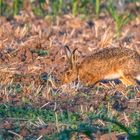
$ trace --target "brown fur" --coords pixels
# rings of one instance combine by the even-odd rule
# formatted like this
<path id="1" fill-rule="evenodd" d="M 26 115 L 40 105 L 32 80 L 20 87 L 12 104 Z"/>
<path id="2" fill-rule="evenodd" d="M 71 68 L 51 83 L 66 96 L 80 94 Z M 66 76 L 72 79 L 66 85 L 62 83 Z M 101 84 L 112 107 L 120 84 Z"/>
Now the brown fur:
<path id="1" fill-rule="evenodd" d="M 140 76 L 140 55 L 135 51 L 127 48 L 119 47 L 117 48 L 105 48 L 99 51 L 94 53 L 91 55 L 85 57 L 83 61 L 79 64 L 76 64 L 76 65 L 72 67 L 72 69 L 65 70 L 61 78 L 62 84 L 70 83 L 71 82 L 78 78 L 80 81 L 87 85 L 93 85 L 100 81 L 101 80 L 105 79 L 110 75 L 114 75 L 116 74 L 121 81 L 126 85 L 135 85 L 136 83 L 136 78 L 139 74 Z"/>

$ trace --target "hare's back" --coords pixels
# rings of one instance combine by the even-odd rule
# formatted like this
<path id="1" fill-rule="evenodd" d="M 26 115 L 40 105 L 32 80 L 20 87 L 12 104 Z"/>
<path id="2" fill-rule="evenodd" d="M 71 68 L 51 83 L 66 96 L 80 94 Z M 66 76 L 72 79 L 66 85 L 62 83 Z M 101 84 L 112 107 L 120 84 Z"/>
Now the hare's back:
<path id="1" fill-rule="evenodd" d="M 98 51 L 94 53 L 87 57 L 90 57 L 88 58 L 101 59 L 111 59 L 115 58 L 114 59 L 118 58 L 118 59 L 122 58 L 126 58 L 129 57 L 127 58 L 137 55 L 139 56 L 137 52 L 128 48 L 124 48 L 120 47 L 116 48 L 118 47 L 114 48 L 116 47 L 112 48 L 105 48 Z"/>

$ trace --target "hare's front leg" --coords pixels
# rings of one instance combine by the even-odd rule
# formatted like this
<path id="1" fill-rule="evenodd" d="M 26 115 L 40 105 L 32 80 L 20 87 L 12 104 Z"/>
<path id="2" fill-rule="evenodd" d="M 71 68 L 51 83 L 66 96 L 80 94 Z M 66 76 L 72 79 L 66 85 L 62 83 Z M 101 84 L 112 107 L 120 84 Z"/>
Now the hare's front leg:
<path id="1" fill-rule="evenodd" d="M 85 74 L 81 76 L 80 79 L 86 86 L 91 86 L 92 85 L 93 86 L 97 84 L 101 79 L 99 78 L 100 77 L 96 75 L 96 76 L 93 74 L 86 72 L 88 73 L 83 73 Z"/>

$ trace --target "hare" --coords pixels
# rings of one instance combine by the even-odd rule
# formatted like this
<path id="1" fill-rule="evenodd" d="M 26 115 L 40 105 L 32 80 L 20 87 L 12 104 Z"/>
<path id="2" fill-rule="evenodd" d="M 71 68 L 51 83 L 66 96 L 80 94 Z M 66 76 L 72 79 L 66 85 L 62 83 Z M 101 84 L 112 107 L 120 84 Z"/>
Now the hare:
<path id="1" fill-rule="evenodd" d="M 62 84 L 63 84 L 69 83 L 77 79 L 87 86 L 91 86 L 94 85 L 100 81 L 104 79 L 120 79 L 121 82 L 127 86 L 136 85 L 138 80 L 140 79 L 140 56 L 137 51 L 133 50 L 123 47 L 105 48 L 85 57 L 81 63 L 76 63 L 76 58 L 75 54 L 76 50 L 71 51 L 68 46 L 65 46 L 64 48 L 69 64 L 69 68 L 64 70 L 64 71 L 61 78 Z"/>

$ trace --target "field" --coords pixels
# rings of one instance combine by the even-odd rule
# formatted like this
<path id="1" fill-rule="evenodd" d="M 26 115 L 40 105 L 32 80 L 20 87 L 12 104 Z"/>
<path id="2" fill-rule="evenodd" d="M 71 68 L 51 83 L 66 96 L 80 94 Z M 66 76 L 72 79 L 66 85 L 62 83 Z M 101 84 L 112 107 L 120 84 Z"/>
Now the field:
<path id="1" fill-rule="evenodd" d="M 59 84 L 62 73 L 67 65 L 66 55 L 63 46 L 68 45 L 71 50 L 78 49 L 78 61 L 82 60 L 83 57 L 92 53 L 97 50 L 109 47 L 126 47 L 140 51 L 140 1 L 129 1 L 120 8 L 115 1 L 111 2 L 96 0 L 81 0 L 65 1 L 61 0 L 57 1 L 38 1 L 26 2 L 13 0 L 13 2 L 0 0 L 0 5 L 0 90 L 0 140 L 87 140 L 93 139 L 100 140 L 140 140 L 140 89 L 139 85 L 127 87 L 118 80 L 105 81 L 99 83 L 94 87 L 89 87 L 75 81 L 71 83 L 62 85 Z"/>

